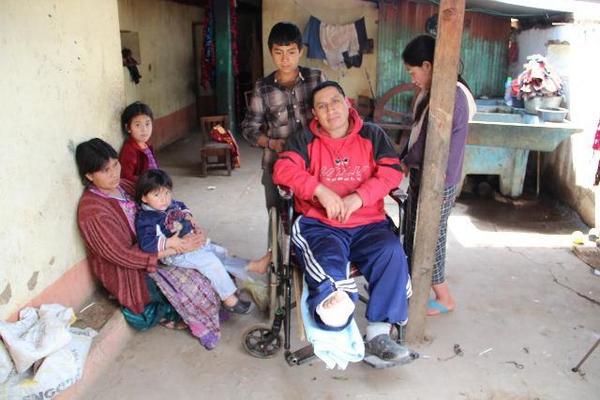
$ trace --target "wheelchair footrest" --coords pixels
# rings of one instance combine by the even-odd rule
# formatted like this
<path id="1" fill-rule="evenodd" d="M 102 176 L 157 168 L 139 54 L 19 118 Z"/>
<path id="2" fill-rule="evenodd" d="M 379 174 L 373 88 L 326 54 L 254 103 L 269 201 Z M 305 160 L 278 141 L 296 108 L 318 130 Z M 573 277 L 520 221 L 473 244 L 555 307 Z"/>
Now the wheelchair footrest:
<path id="1" fill-rule="evenodd" d="M 285 356 L 287 363 L 291 366 L 301 365 L 308 362 L 312 360 L 316 357 L 313 349 L 312 345 L 308 345 L 294 352 L 286 352 Z"/>
<path id="2" fill-rule="evenodd" d="M 410 351 L 412 352 L 409 355 L 398 360 L 390 361 L 384 360 L 372 354 L 365 354 L 363 361 L 372 367 L 377 369 L 381 369 L 393 367 L 410 363 L 420 357 L 419 353 Z"/>

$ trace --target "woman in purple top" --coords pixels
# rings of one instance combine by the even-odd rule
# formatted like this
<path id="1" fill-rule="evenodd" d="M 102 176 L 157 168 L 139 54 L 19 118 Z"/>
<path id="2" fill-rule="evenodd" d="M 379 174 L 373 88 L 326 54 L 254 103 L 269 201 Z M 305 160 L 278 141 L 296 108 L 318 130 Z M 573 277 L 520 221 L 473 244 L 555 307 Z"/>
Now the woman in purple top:
<path id="1" fill-rule="evenodd" d="M 432 36 L 423 35 L 417 37 L 408 43 L 402 54 L 404 63 L 414 83 L 420 90 L 417 96 L 413 110 L 414 120 L 409 141 L 407 153 L 401 162 L 405 173 L 410 172 L 410 180 L 408 204 L 406 217 L 408 222 L 404 244 L 410 265 L 411 263 L 418 199 L 428 120 L 430 92 L 432 78 L 435 40 Z M 435 255 L 435 260 L 432 278 L 432 288 L 436 298 L 429 301 L 427 315 L 437 315 L 454 310 L 455 303 L 445 280 L 445 257 L 447 222 L 458 192 L 461 177 L 469 120 L 475 110 L 475 102 L 464 80 L 459 76 L 458 78 L 448 161 L 439 232 Z"/>

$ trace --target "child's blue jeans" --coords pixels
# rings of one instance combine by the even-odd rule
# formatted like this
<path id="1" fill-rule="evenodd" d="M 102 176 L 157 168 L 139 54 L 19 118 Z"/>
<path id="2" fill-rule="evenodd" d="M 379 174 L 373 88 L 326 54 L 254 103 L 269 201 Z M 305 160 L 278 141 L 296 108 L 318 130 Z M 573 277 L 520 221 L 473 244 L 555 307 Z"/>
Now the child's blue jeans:
<path id="1" fill-rule="evenodd" d="M 192 268 L 197 270 L 210 280 L 213 287 L 221 299 L 224 300 L 234 294 L 237 289 L 229 273 L 235 276 L 243 279 L 246 274 L 245 268 L 249 261 L 245 259 L 228 256 L 227 249 L 209 242 L 201 248 L 190 252 L 167 257 L 160 260 L 166 265 L 184 268 Z"/>

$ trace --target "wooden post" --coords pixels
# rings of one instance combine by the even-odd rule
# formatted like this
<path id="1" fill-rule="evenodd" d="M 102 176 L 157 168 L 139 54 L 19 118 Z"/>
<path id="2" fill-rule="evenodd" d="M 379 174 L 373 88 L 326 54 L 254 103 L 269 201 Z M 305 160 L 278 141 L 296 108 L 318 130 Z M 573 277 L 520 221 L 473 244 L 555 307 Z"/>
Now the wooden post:
<path id="1" fill-rule="evenodd" d="M 423 166 L 423 171 L 420 189 L 412 261 L 412 275 L 413 295 L 410 302 L 407 338 L 410 343 L 424 340 L 427 304 L 430 291 L 433 266 L 440 222 L 440 213 L 444 189 L 455 98 L 465 6 L 465 0 L 442 0 L 439 7 L 438 18 L 438 33 L 436 41 L 427 133 Z"/>
<path id="2" fill-rule="evenodd" d="M 233 63 L 231 45 L 231 23 L 230 14 L 236 10 L 231 10 L 229 0 L 215 0 L 213 2 L 215 21 L 215 48 L 217 64 L 216 65 L 216 89 L 217 113 L 220 115 L 228 115 L 229 119 L 229 128 L 234 134 L 236 125 L 235 121 L 234 104 L 234 90 Z"/>

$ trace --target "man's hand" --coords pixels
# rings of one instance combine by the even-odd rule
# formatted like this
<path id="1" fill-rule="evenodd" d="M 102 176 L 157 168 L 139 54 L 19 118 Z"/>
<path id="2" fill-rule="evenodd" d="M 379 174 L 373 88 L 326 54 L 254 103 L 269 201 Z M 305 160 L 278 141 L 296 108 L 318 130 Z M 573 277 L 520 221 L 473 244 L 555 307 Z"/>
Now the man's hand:
<path id="1" fill-rule="evenodd" d="M 362 198 L 356 193 L 353 193 L 343 198 L 344 209 L 341 218 L 341 222 L 345 222 L 349 219 L 353 212 L 361 208 L 363 204 Z"/>
<path id="2" fill-rule="evenodd" d="M 345 207 L 344 203 L 340 196 L 322 184 L 319 184 L 316 189 L 314 195 L 318 200 L 321 205 L 325 208 L 328 218 L 334 220 L 342 221 L 341 218 L 344 211 Z"/>
<path id="3" fill-rule="evenodd" d="M 271 149 L 278 153 L 282 151 L 283 151 L 285 143 L 285 139 L 270 139 L 270 141 L 268 143 Z"/>
<path id="4" fill-rule="evenodd" d="M 261 147 L 267 148 L 273 150 L 278 153 L 282 151 L 283 151 L 285 143 L 285 139 L 270 139 L 267 135 L 263 134 L 264 135 L 260 135 L 257 139 L 257 145 Z"/>
<path id="5" fill-rule="evenodd" d="M 400 168 L 402 172 L 405 176 L 407 176 L 409 172 L 409 167 L 406 163 L 402 162 L 400 164 Z"/>

